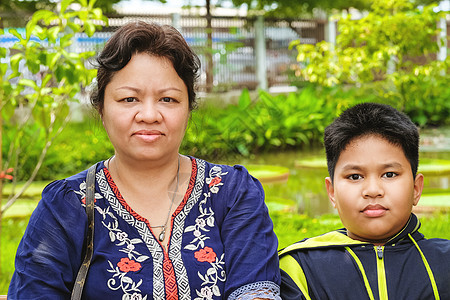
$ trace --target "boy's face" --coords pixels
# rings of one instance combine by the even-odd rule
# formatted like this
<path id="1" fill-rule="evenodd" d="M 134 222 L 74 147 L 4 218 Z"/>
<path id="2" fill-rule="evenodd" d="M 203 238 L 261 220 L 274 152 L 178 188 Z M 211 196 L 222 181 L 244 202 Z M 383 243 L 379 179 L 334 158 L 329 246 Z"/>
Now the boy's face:
<path id="1" fill-rule="evenodd" d="M 336 165 L 333 183 L 329 177 L 326 178 L 326 186 L 329 198 L 333 205 L 337 209 L 343 224 L 347 229 L 349 237 L 358 240 L 371 242 L 377 244 L 383 244 L 402 229 L 408 220 L 413 206 L 417 205 L 423 189 L 423 174 L 417 174 L 414 180 L 410 164 L 400 146 L 394 145 L 377 135 L 366 135 L 352 140 L 341 153 Z"/>

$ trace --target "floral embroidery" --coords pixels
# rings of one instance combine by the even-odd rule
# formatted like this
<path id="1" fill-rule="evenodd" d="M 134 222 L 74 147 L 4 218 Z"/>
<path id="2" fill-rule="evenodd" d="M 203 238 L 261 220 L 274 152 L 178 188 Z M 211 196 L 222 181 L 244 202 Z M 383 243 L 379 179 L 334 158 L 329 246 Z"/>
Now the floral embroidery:
<path id="1" fill-rule="evenodd" d="M 139 271 L 141 268 L 141 264 L 129 259 L 130 258 L 125 257 L 124 259 L 123 257 L 117 265 L 119 267 L 120 271 L 124 272 L 135 271 Z"/>
<path id="2" fill-rule="evenodd" d="M 214 261 L 204 260 L 210 262 L 211 266 L 207 271 L 205 275 L 203 275 L 198 271 L 198 275 L 203 282 L 202 285 L 206 285 L 200 291 L 196 290 L 197 296 L 194 300 L 212 299 L 213 295 L 218 297 L 222 296 L 219 288 L 217 284 L 219 281 L 224 282 L 226 279 L 226 273 L 224 269 L 224 254 L 222 254 L 220 260 L 216 256 L 214 252 L 212 252 L 214 255 Z M 213 256 L 206 256 L 207 259 L 209 259 Z M 196 253 L 200 252 L 205 249 L 198 250 Z M 212 249 L 208 247 L 204 247 L 207 248 Z"/>
<path id="3" fill-rule="evenodd" d="M 80 195 L 82 203 L 85 205 L 86 203 L 86 189 L 87 185 L 85 181 L 83 181 L 79 186 L 80 191 L 73 191 L 77 194 Z M 94 196 L 94 204 L 98 198 L 99 199 L 103 198 L 101 194 L 96 192 Z"/>
<path id="4" fill-rule="evenodd" d="M 122 258 L 115 268 L 111 262 L 112 261 L 108 261 L 110 267 L 107 271 L 114 274 L 107 282 L 108 287 L 112 290 L 117 290 L 121 289 L 124 293 L 122 299 L 145 300 L 147 299 L 147 295 L 143 297 L 139 288 L 143 281 L 142 279 L 135 283 L 132 278 L 126 276 L 128 272 L 134 272 L 140 270 L 141 266 L 140 264 L 134 261 L 127 258 Z"/>
<path id="5" fill-rule="evenodd" d="M 210 183 L 209 184 L 210 189 L 213 186 L 217 185 L 221 182 L 221 178 L 219 177 L 214 177 L 215 178 L 212 178 Z"/>
<path id="6" fill-rule="evenodd" d="M 222 179 L 222 175 L 225 175 L 229 172 L 222 173 L 222 168 L 218 166 L 213 166 L 215 167 L 212 167 L 209 173 L 210 177 L 206 178 L 206 182 L 208 185 L 212 193 L 217 193 L 219 190 L 219 186 L 223 186 Z"/>
<path id="7" fill-rule="evenodd" d="M 195 290 L 198 297 L 194 300 L 211 299 L 215 296 L 218 297 L 222 297 L 218 284 L 219 281 L 224 282 L 226 279 L 226 273 L 224 269 L 224 254 L 221 255 L 220 259 L 211 247 L 205 246 L 205 241 L 209 239 L 204 232 L 209 232 L 211 228 L 215 226 L 214 212 L 211 207 L 205 207 L 212 194 L 210 193 L 216 194 L 219 192 L 219 188 L 223 185 L 222 176 L 228 174 L 228 172 L 222 172 L 222 168 L 219 166 L 213 166 L 209 172 L 209 177 L 205 179 L 205 181 L 209 188 L 209 192 L 203 194 L 204 198 L 200 200 L 198 206 L 200 215 L 195 219 L 195 225 L 187 226 L 184 231 L 185 233 L 192 232 L 194 237 L 190 243 L 183 248 L 194 251 L 194 257 L 200 262 L 210 263 L 211 267 L 207 269 L 206 274 L 198 273 L 199 278 L 203 281 L 201 290 Z"/>
<path id="8" fill-rule="evenodd" d="M 122 247 L 118 250 L 127 254 L 129 259 L 133 259 L 138 262 L 142 262 L 150 258 L 149 257 L 140 253 L 135 250 L 135 244 L 144 243 L 141 239 L 137 238 L 131 239 L 129 238 L 127 233 L 118 228 L 119 224 L 116 216 L 110 211 L 110 207 L 107 207 L 104 211 L 100 207 L 96 207 L 98 212 L 103 216 L 102 225 L 109 230 L 109 236 L 112 243 L 116 242 L 115 246 Z"/>
<path id="9" fill-rule="evenodd" d="M 143 296 L 139 288 L 138 288 L 142 283 L 142 279 L 136 283 L 128 276 L 126 276 L 128 272 L 134 272 L 139 271 L 142 267 L 140 262 L 146 261 L 149 257 L 141 254 L 135 250 L 135 244 L 144 243 L 141 239 L 136 238 L 132 239 L 129 238 L 127 233 L 119 229 L 119 223 L 117 218 L 110 210 L 110 205 L 105 210 L 96 205 L 95 208 L 97 212 L 101 215 L 102 221 L 102 225 L 109 230 L 109 235 L 110 241 L 119 247 L 118 251 L 126 253 L 127 257 L 122 258 L 116 267 L 109 261 L 110 268 L 108 272 L 113 273 L 112 278 L 108 279 L 107 286 L 112 290 L 122 290 L 124 294 L 122 299 L 133 300 L 147 300 L 147 295 Z M 80 196 L 82 202 L 85 206 L 86 187 L 86 182 L 84 181 L 79 186 L 80 190 L 74 192 Z M 103 198 L 101 194 L 95 192 L 95 199 L 99 199 Z"/>
<path id="10" fill-rule="evenodd" d="M 194 257 L 200 262 L 206 262 L 204 261 L 211 263 L 215 261 L 216 255 L 212 248 L 208 247 L 206 247 L 204 248 L 199 250 L 194 253 Z"/>
<path id="11" fill-rule="evenodd" d="M 196 218 L 195 225 L 187 226 L 184 231 L 185 233 L 193 231 L 194 239 L 184 248 L 190 250 L 195 250 L 205 247 L 205 240 L 210 238 L 204 234 L 203 235 L 203 231 L 207 232 L 210 231 L 206 226 L 213 227 L 214 225 L 214 213 L 211 208 L 212 207 L 204 208 L 203 206 L 207 201 L 210 195 L 209 193 L 204 193 L 205 198 L 199 202 L 199 209 L 200 215 Z"/>
<path id="12" fill-rule="evenodd" d="M 201 289 L 200 294 L 197 290 L 197 296 L 198 294 L 201 298 L 199 299 L 212 299 L 213 293 L 210 287 L 206 286 Z"/>

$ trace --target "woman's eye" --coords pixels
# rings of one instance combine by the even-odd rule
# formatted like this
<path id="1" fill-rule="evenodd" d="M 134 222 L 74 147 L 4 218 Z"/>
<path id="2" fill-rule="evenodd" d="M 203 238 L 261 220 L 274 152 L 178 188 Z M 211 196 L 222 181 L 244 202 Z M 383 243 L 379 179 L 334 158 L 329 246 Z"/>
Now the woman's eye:
<path id="1" fill-rule="evenodd" d="M 362 176 L 358 174 L 351 174 L 351 175 L 347 177 L 351 180 L 358 180 L 362 178 Z"/>
<path id="2" fill-rule="evenodd" d="M 165 97 L 161 98 L 161 101 L 164 102 L 171 102 L 176 101 L 172 98 L 168 97 Z"/>
<path id="3" fill-rule="evenodd" d="M 386 172 L 384 175 L 384 177 L 391 178 L 396 177 L 397 175 L 396 173 L 392 172 Z"/>
<path id="4" fill-rule="evenodd" d="M 128 103 L 130 103 L 136 101 L 136 98 L 132 97 L 128 97 L 123 99 L 121 100 Z"/>

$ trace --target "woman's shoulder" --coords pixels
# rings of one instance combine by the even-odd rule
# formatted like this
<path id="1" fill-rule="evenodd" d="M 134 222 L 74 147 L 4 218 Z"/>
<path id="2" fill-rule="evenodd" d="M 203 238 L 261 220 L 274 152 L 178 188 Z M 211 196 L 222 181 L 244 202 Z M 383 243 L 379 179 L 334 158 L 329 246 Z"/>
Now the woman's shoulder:
<path id="1" fill-rule="evenodd" d="M 223 164 L 211 162 L 198 158 L 191 157 L 197 162 L 198 166 L 199 165 L 203 164 L 205 166 L 205 170 L 210 173 L 216 173 L 220 172 L 223 173 L 225 172 L 231 176 L 245 176 L 249 175 L 248 171 L 244 166 L 237 164 L 233 165 L 229 164 Z"/>
<path id="2" fill-rule="evenodd" d="M 87 169 L 73 175 L 62 179 L 56 180 L 48 184 L 44 189 L 42 193 L 42 199 L 47 200 L 64 198 L 69 197 L 73 197 L 79 195 L 76 198 L 82 199 L 84 196 L 84 192 L 86 188 L 86 181 Z M 99 162 L 97 166 L 97 171 L 101 167 Z"/>
<path id="3" fill-rule="evenodd" d="M 197 165 L 205 170 L 205 183 L 212 189 L 223 188 L 229 192 L 233 190 L 233 193 L 245 191 L 243 189 L 257 192 L 262 194 L 262 186 L 260 182 L 250 174 L 244 166 L 238 164 L 234 165 L 222 164 L 208 162 L 201 159 L 195 158 Z"/>

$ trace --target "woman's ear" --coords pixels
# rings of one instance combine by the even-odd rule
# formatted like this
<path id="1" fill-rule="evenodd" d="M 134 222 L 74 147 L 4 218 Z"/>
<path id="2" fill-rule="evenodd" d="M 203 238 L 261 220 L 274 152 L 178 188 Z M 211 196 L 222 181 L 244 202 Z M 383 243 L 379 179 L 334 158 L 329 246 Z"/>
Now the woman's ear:
<path id="1" fill-rule="evenodd" d="M 336 201 L 334 195 L 334 189 L 332 180 L 330 177 L 326 177 L 325 179 L 325 183 L 327 192 L 329 199 L 332 204 L 335 209 L 336 207 Z"/>
<path id="2" fill-rule="evenodd" d="M 414 196 L 413 205 L 415 206 L 417 205 L 419 201 L 423 190 L 424 182 L 424 178 L 423 174 L 419 173 L 418 173 L 415 178 L 414 181 Z"/>

